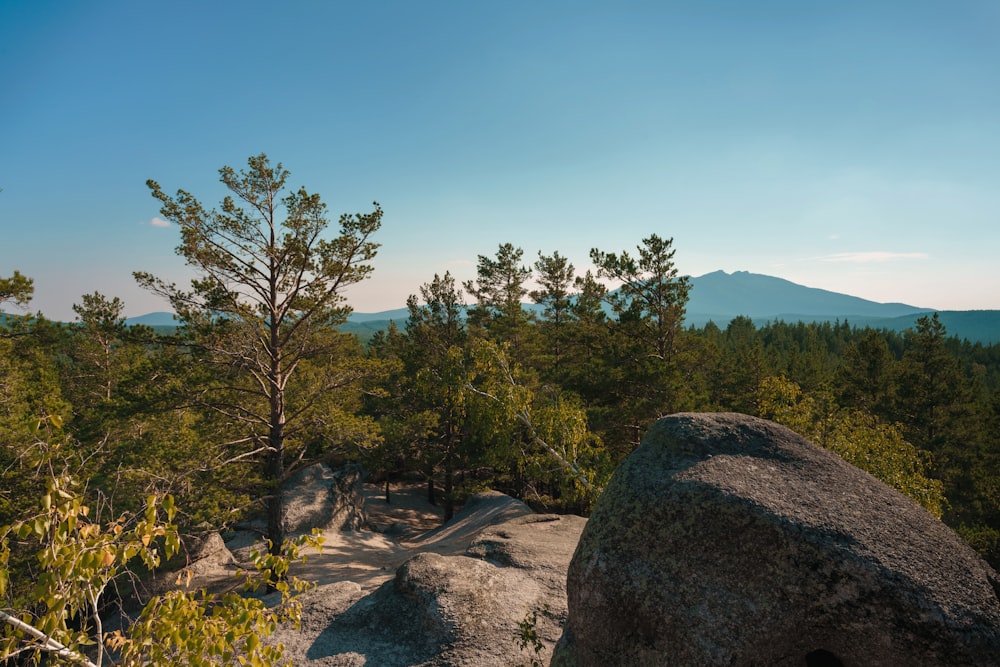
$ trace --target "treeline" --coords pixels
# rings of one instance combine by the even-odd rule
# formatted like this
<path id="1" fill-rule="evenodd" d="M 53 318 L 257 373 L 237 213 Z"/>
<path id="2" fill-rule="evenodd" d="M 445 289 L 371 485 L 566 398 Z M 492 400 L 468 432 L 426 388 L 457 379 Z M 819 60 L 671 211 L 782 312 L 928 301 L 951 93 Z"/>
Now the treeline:
<path id="1" fill-rule="evenodd" d="M 743 316 L 720 326 L 684 327 L 685 280 L 674 272 L 671 241 L 652 235 L 639 246 L 637 255 L 593 252 L 598 274 L 579 275 L 558 251 L 525 264 L 522 250 L 506 243 L 492 256 L 480 256 L 476 279 L 459 286 L 449 273 L 435 276 L 410 296 L 408 320 L 375 335 L 366 347 L 333 327 L 313 333 L 323 340 L 324 357 L 309 359 L 308 379 L 288 400 L 302 413 L 301 393 L 310 393 L 307 419 L 290 432 L 295 457 L 283 476 L 268 476 L 266 450 L 244 415 L 256 409 L 230 396 L 219 404 L 220 383 L 233 382 L 231 363 L 219 365 L 189 340 L 190 330 L 166 338 L 143 326 L 125 326 L 121 301 L 94 294 L 82 297 L 75 324 L 63 325 L 36 318 L 11 318 L 0 342 L 4 484 L 0 522 L 9 523 L 40 495 L 42 480 L 24 470 L 52 458 L 36 449 L 49 448 L 113 511 L 133 509 L 151 493 L 173 493 L 187 528 L 231 525 L 266 500 L 275 484 L 308 462 L 362 460 L 379 480 L 423 479 L 430 498 L 451 512 L 470 491 L 496 487 L 541 507 L 585 513 L 618 462 L 635 447 L 651 421 L 670 412 L 732 410 L 777 419 L 921 501 L 997 564 L 1000 520 L 1000 445 L 996 437 L 1000 402 L 1000 348 L 950 338 L 936 317 L 925 317 L 904 334 L 836 324 L 774 322 L 760 328 Z M 62 426 L 63 441 L 41 436 L 54 416 Z M 545 307 L 535 314 L 521 306 L 527 298 Z M 309 387 L 321 375 L 334 381 Z"/>
<path id="2" fill-rule="evenodd" d="M 172 521 L 187 535 L 230 527 L 254 513 L 265 513 L 272 558 L 285 554 L 280 485 L 312 462 L 362 461 L 378 480 L 419 479 L 449 516 L 469 492 L 494 487 L 548 510 L 586 513 L 618 463 L 634 448 L 655 418 L 678 411 L 739 411 L 780 421 L 909 495 L 958 531 L 996 566 L 1000 563 L 1000 348 L 950 338 L 937 316 L 925 317 L 903 334 L 837 324 L 775 322 L 759 327 L 747 318 L 689 328 L 684 320 L 690 285 L 675 267 L 672 240 L 652 233 L 632 250 L 592 249 L 589 259 L 595 270 L 581 273 L 558 251 L 526 258 L 522 249 L 506 243 L 478 259 L 476 277 L 459 285 L 449 273 L 435 274 L 409 297 L 407 321 L 376 334 L 366 345 L 339 329 L 349 314 L 343 290 L 370 274 L 382 210 L 340 216 L 337 236 L 327 241 L 326 207 L 316 195 L 285 187 L 288 173 L 262 155 L 250 158 L 248 171 L 219 171 L 233 196 L 211 211 L 182 189 L 173 197 L 149 181 L 164 218 L 180 226 L 179 253 L 200 277 L 186 290 L 140 272 L 138 282 L 169 300 L 182 325 L 169 336 L 125 323 L 121 300 L 95 293 L 81 297 L 74 324 L 53 323 L 40 316 L 6 317 L 0 336 L 0 527 L 16 524 L 73 479 L 96 524 L 147 508 L 153 498 L 171 497 Z M 16 272 L 0 282 L 0 305 L 25 305 L 31 300 L 31 280 Z M 5 543 L 5 561 L 35 577 L 37 566 L 16 541 Z M 525 300 L 541 305 L 529 313 Z"/>

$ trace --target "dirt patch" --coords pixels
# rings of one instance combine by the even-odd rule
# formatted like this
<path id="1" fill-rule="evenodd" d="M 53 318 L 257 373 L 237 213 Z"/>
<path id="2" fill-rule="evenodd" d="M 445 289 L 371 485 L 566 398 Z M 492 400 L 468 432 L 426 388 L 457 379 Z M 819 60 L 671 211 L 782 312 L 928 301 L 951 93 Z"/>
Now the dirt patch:
<path id="1" fill-rule="evenodd" d="M 391 485 L 390 502 L 385 501 L 384 485 L 364 484 L 362 490 L 369 527 L 379 532 L 390 535 L 400 541 L 410 540 L 442 525 L 444 521 L 444 512 L 442 508 L 427 502 L 426 484 L 403 484 Z"/>

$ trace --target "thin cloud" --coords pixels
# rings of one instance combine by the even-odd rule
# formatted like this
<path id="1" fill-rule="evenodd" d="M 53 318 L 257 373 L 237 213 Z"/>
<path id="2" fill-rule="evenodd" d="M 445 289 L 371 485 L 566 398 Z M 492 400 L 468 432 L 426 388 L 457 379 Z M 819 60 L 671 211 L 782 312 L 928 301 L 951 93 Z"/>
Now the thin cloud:
<path id="1" fill-rule="evenodd" d="M 864 252 L 837 253 L 820 258 L 820 261 L 850 263 L 878 263 L 905 260 L 924 260 L 929 258 L 929 253 L 905 253 L 881 251 L 870 251 Z"/>
<path id="2" fill-rule="evenodd" d="M 154 217 L 150 220 L 149 225 L 153 227 L 163 228 L 170 227 L 170 222 L 169 222 L 158 217 Z"/>

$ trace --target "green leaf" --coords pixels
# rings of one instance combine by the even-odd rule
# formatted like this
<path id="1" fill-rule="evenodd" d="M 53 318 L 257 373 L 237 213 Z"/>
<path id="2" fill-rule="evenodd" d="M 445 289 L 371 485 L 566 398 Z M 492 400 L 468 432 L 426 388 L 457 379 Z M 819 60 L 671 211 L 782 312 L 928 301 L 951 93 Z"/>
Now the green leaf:
<path id="1" fill-rule="evenodd" d="M 172 521 L 175 513 L 174 499 L 172 495 L 168 494 L 164 498 L 162 504 L 163 508 L 167 514 L 168 521 Z"/>

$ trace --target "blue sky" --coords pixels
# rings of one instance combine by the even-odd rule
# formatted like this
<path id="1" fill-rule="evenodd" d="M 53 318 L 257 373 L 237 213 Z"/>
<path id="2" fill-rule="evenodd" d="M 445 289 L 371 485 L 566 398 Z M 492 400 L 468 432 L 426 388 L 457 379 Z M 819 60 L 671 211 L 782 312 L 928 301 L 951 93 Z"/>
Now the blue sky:
<path id="1" fill-rule="evenodd" d="M 632 249 L 651 233 L 674 238 L 677 266 L 683 274 L 746 270 L 871 299 L 945 309 L 1000 309 L 1000 3 L 995 1 L 693 2 L 208 2 L 0 0 L 0 277 L 17 269 L 36 280 L 35 310 L 69 321 L 82 294 L 97 291 L 124 299 L 129 316 L 167 308 L 135 286 L 130 273 L 142 269 L 172 280 L 186 279 L 177 229 L 154 224 L 159 211 L 144 182 L 155 178 L 169 193 L 183 187 L 213 206 L 223 197 L 217 173 L 222 165 L 244 166 L 248 155 L 264 152 L 292 171 L 291 182 L 322 194 L 332 214 L 369 210 L 374 199 L 386 210 L 373 277 L 348 295 L 360 313 L 396 308 L 437 272 L 473 278 L 477 255 L 493 255 L 504 241 L 524 248 L 526 263 L 557 250 L 584 271 L 592 246 L 611 252 Z"/>

